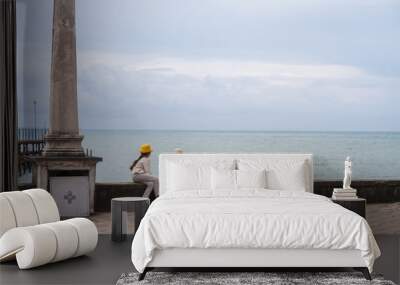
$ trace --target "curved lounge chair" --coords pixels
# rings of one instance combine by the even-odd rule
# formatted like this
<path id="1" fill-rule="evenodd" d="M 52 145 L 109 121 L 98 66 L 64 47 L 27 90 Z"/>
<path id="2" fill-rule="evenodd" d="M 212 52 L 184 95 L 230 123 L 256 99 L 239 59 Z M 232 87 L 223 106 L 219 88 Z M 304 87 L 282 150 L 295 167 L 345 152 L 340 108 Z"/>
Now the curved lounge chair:
<path id="1" fill-rule="evenodd" d="M 90 220 L 83 218 L 77 218 L 61 221 L 56 203 L 50 194 L 46 191 L 42 189 L 29 189 L 31 190 L 7 192 L 0 193 L 0 262 L 16 259 L 20 269 L 26 269 L 83 255 L 95 249 L 98 241 L 98 234 L 96 226 Z"/>

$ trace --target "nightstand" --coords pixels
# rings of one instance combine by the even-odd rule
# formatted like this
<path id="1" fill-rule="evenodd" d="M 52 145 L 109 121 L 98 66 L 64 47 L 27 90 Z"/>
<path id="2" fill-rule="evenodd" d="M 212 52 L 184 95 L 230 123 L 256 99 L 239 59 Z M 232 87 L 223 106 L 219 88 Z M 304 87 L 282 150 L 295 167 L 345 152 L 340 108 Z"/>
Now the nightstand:
<path id="1" fill-rule="evenodd" d="M 366 199 L 362 198 L 354 198 L 352 199 L 331 199 L 333 202 L 338 204 L 347 209 L 352 211 L 356 213 L 364 218 L 366 217 Z"/>
<path id="2" fill-rule="evenodd" d="M 150 204 L 150 200 L 148 198 L 140 197 L 120 197 L 118 198 L 113 198 L 111 201 L 112 230 L 111 241 L 122 241 L 126 239 L 127 235 L 127 229 L 128 225 L 127 216 L 128 216 L 127 212 L 134 209 L 135 217 L 135 226 L 133 236 L 138 228 L 142 218 L 143 218 Z"/>

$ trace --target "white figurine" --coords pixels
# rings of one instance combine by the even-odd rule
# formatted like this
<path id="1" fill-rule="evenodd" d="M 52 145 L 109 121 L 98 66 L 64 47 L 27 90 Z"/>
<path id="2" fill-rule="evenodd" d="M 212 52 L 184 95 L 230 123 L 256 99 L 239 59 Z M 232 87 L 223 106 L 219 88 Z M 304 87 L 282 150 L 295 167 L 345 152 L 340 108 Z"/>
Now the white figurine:
<path id="1" fill-rule="evenodd" d="M 347 157 L 345 163 L 344 177 L 343 184 L 343 189 L 352 189 L 350 185 L 351 185 L 352 173 L 352 163 L 350 157 Z"/>

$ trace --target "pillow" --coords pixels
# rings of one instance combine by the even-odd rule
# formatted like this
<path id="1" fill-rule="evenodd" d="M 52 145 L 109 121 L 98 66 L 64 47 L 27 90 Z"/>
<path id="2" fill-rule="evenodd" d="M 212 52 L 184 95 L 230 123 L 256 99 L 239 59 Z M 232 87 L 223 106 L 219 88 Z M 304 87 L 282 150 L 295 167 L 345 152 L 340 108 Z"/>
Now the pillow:
<path id="1" fill-rule="evenodd" d="M 168 189 L 172 191 L 181 191 L 199 189 L 210 189 L 210 175 L 211 167 L 203 166 L 201 167 L 197 166 L 180 164 L 174 163 L 170 163 L 168 167 Z"/>
<path id="2" fill-rule="evenodd" d="M 166 169 L 166 187 L 167 191 L 203 190 L 211 190 L 211 168 L 222 169 L 234 169 L 236 164 L 234 160 L 219 160 L 210 161 L 206 159 L 202 160 L 193 160 L 189 158 L 184 160 L 172 161 L 167 162 Z"/>
<path id="3" fill-rule="evenodd" d="M 286 164 L 284 163 L 268 171 L 267 179 L 268 181 L 268 188 L 272 189 L 283 190 L 297 191 L 301 191 L 305 192 L 307 187 L 306 178 L 306 174 L 305 161 L 299 162 L 291 162 Z"/>
<path id="4" fill-rule="evenodd" d="M 229 190 L 235 190 L 236 188 L 236 171 L 231 169 L 220 169 L 212 168 L 211 171 L 211 189 L 214 190 L 222 190 L 220 189 Z"/>
<path id="5" fill-rule="evenodd" d="M 238 170 L 236 171 L 237 179 L 237 188 L 267 188 L 267 172 L 265 169 L 259 170 L 255 169 L 257 170 Z"/>
<path id="6" fill-rule="evenodd" d="M 267 189 L 278 190 L 301 191 L 306 191 L 307 187 L 307 180 L 306 176 L 307 170 L 305 161 L 293 160 L 285 160 L 277 159 L 261 160 L 263 159 L 255 160 L 243 159 L 238 162 L 238 168 L 241 170 L 259 170 L 266 169 L 267 183 Z"/>

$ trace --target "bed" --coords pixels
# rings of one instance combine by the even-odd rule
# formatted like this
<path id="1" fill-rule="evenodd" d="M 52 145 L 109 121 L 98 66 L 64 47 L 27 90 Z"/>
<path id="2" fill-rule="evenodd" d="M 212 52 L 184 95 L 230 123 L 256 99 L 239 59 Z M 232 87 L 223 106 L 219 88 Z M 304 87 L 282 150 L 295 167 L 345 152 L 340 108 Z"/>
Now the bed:
<path id="1" fill-rule="evenodd" d="M 364 218 L 334 203 L 330 199 L 313 193 L 313 163 L 311 154 L 160 154 L 159 162 L 160 197 L 153 202 L 139 226 L 132 243 L 132 262 L 140 274 L 139 279 L 143 279 L 147 271 L 154 268 L 213 267 L 233 267 L 238 269 L 260 267 L 351 267 L 362 271 L 366 279 L 370 279 L 374 261 L 381 254 L 369 226 Z"/>

